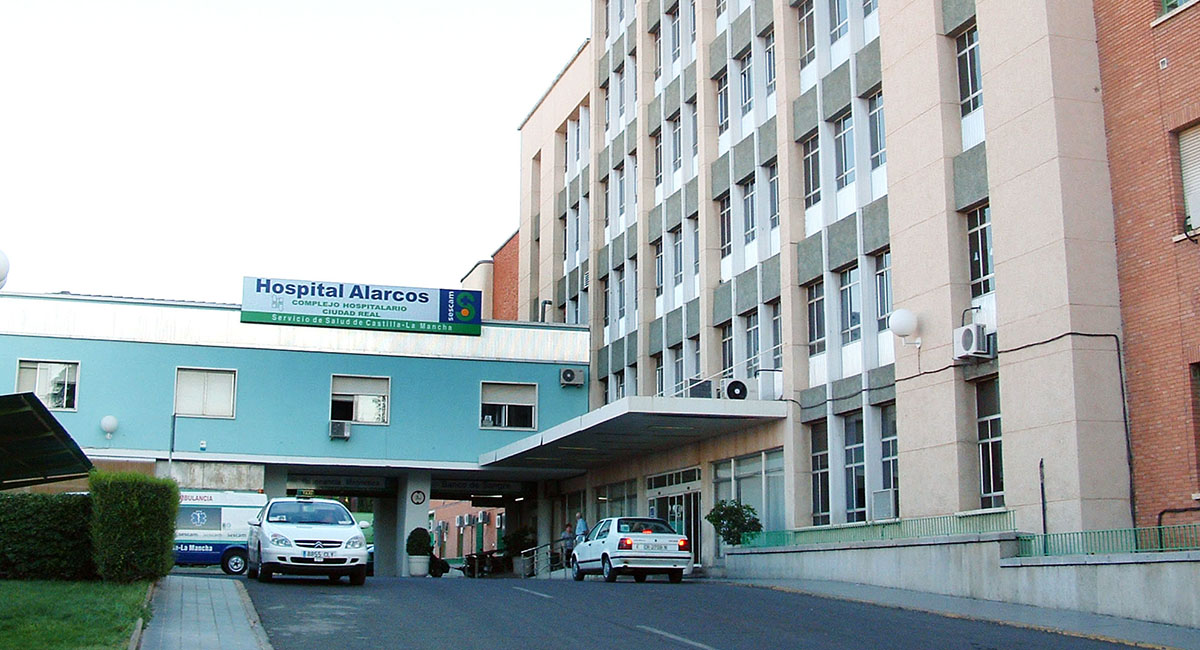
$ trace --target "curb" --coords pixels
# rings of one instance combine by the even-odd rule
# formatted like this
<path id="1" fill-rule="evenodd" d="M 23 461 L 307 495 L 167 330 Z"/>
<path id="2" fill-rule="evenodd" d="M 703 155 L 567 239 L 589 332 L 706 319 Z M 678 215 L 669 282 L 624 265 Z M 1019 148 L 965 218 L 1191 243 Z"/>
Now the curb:
<path id="1" fill-rule="evenodd" d="M 140 645 L 145 624 L 145 617 L 139 617 L 136 622 L 127 647 L 130 650 L 138 650 Z M 157 584 L 157 581 L 151 583 L 148 587 L 146 595 L 143 600 L 142 605 L 143 609 L 147 607 L 151 600 Z"/>
<path id="2" fill-rule="evenodd" d="M 996 624 L 1014 628 L 1025 629 L 1071 637 L 1117 644 L 1153 650 L 1182 650 L 1176 647 L 1136 641 L 1103 635 L 1086 633 L 1039 625 L 998 619 L 984 618 L 968 615 L 904 605 L 885 603 L 846 596 L 811 591 L 787 587 L 738 582 L 731 580 L 723 579 L 718 581 L 742 587 L 760 588 L 815 597 L 928 614 L 955 619 Z"/>
<path id="3" fill-rule="evenodd" d="M 258 645 L 261 650 L 274 650 L 268 636 L 263 628 L 255 607 L 241 580 L 233 580 L 234 584 L 246 614 L 248 622 Z"/>

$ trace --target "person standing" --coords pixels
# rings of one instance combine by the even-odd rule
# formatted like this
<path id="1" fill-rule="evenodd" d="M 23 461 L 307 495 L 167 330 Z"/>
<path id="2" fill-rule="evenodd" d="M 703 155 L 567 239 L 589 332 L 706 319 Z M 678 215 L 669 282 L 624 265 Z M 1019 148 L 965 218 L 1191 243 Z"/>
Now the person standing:
<path id="1" fill-rule="evenodd" d="M 577 512 L 576 517 L 575 530 L 576 542 L 580 541 L 580 538 L 586 536 L 589 530 L 589 527 L 581 512 Z"/>
<path id="2" fill-rule="evenodd" d="M 562 564 L 565 568 L 570 566 L 575 539 L 574 535 L 572 531 L 572 527 L 569 523 L 564 526 L 564 528 L 560 535 L 560 549 L 562 560 Z"/>

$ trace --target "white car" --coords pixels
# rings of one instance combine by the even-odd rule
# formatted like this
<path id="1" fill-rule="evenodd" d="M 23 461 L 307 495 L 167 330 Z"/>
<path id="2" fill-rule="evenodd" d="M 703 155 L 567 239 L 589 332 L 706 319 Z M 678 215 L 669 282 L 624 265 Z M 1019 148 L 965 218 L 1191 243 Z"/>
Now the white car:
<path id="1" fill-rule="evenodd" d="M 275 574 L 326 575 L 334 582 L 346 575 L 354 585 L 364 585 L 367 574 L 368 550 L 362 530 L 370 525 L 366 522 L 357 523 L 347 508 L 339 502 L 325 499 L 288 497 L 272 499 L 250 523 L 247 545 L 248 555 L 247 576 L 267 583 Z"/>
<path id="2" fill-rule="evenodd" d="M 589 573 L 600 573 L 607 582 L 613 582 L 620 574 L 632 574 L 637 582 L 644 582 L 649 574 L 666 574 L 673 583 L 681 582 L 683 575 L 692 573 L 693 561 L 690 542 L 686 535 L 678 534 L 664 519 L 637 517 L 618 517 L 601 520 L 574 549 L 572 557 L 573 578 L 579 582 Z"/>

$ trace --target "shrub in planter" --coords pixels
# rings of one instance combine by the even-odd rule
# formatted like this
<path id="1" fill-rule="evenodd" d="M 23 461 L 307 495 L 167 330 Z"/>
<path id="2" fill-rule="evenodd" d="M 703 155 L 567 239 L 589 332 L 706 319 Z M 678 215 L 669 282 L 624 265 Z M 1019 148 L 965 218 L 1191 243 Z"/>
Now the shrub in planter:
<path id="1" fill-rule="evenodd" d="M 431 540 L 428 530 L 422 527 L 419 527 L 412 530 L 408 536 L 406 542 L 406 553 L 410 556 L 427 556 L 431 555 L 433 546 Z"/>
<path id="2" fill-rule="evenodd" d="M 706 520 L 713 525 L 722 541 L 729 545 L 741 545 L 743 533 L 762 531 L 762 526 L 753 507 L 734 500 L 720 500 L 715 504 L 713 509 L 705 516 Z"/>
<path id="3" fill-rule="evenodd" d="M 166 575 L 174 564 L 173 551 L 175 521 L 179 503 L 179 490 L 174 480 L 149 477 L 143 474 L 130 472 L 96 472 L 91 473 L 89 481 L 93 510 L 92 540 L 96 567 L 99 574 L 105 581 L 124 582 L 156 578 Z"/>
<path id="4" fill-rule="evenodd" d="M 88 580 L 97 578 L 93 561 L 90 529 L 92 518 L 91 498 L 86 494 L 16 494 L 0 494 L 0 577 L 20 579 Z"/>

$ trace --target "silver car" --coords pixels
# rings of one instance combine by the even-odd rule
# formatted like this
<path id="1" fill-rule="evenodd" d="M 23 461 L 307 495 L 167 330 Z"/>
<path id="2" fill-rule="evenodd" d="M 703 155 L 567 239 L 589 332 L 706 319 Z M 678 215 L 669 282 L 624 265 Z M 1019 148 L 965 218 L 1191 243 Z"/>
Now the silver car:
<path id="1" fill-rule="evenodd" d="M 247 546 L 248 554 L 247 576 L 264 582 L 270 581 L 274 574 L 324 575 L 337 582 L 343 576 L 349 576 L 351 584 L 360 585 L 366 583 L 368 552 L 362 529 L 370 525 L 366 522 L 358 523 L 344 505 L 334 500 L 309 498 L 286 497 L 271 500 L 250 523 Z"/>

